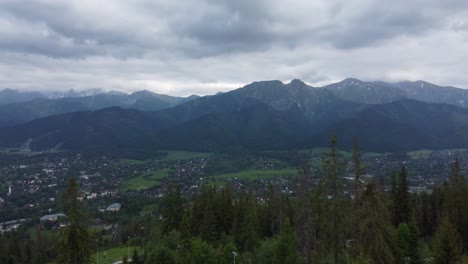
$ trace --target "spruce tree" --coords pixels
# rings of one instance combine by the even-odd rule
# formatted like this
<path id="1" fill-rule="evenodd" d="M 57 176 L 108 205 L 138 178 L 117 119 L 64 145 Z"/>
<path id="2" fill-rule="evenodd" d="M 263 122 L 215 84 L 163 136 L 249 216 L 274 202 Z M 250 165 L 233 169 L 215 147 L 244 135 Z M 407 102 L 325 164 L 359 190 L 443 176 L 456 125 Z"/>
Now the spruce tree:
<path id="1" fill-rule="evenodd" d="M 406 223 L 408 222 L 411 214 L 410 203 L 410 198 L 409 194 L 408 189 L 407 171 L 405 166 L 402 167 L 398 176 L 398 180 L 397 184 L 392 177 L 391 188 L 392 210 L 392 221 L 395 226 L 397 226 L 401 223 L 405 222 Z"/>
<path id="2" fill-rule="evenodd" d="M 162 204 L 162 212 L 163 218 L 162 230 L 163 234 L 167 234 L 172 230 L 179 228 L 182 218 L 184 210 L 184 200 L 182 196 L 181 191 L 179 186 L 175 187 L 170 184 L 166 195 L 163 199 Z"/>
<path id="3" fill-rule="evenodd" d="M 275 250 L 273 264 L 295 264 L 300 263 L 298 248 L 298 239 L 295 231 L 291 227 L 288 219 L 286 219 L 285 224 L 282 229 L 282 230 L 277 239 Z"/>
<path id="4" fill-rule="evenodd" d="M 461 258 L 462 254 L 462 243 L 461 238 L 454 225 L 450 221 L 449 217 L 443 215 L 441 222 L 435 235 L 433 239 L 433 250 L 434 264 L 455 264 L 460 263 Z"/>
<path id="5" fill-rule="evenodd" d="M 368 183 L 362 195 L 362 204 L 357 214 L 360 220 L 356 227 L 358 232 L 356 244 L 360 248 L 361 254 L 367 258 L 372 260 L 372 263 L 385 264 L 389 264 L 394 263 L 393 248 L 394 250 L 393 237 L 393 232 L 387 209 L 382 200 L 382 195 L 377 190 L 375 183 Z"/>
<path id="6" fill-rule="evenodd" d="M 90 263 L 91 261 L 92 246 L 90 234 L 87 225 L 88 218 L 84 211 L 82 202 L 78 199 L 80 195 L 79 186 L 74 177 L 71 177 L 69 181 L 67 189 L 63 196 L 63 206 L 66 216 L 67 226 L 62 229 L 59 236 L 57 262 L 65 264 L 77 264 Z"/>
<path id="7" fill-rule="evenodd" d="M 445 201 L 445 205 L 444 209 L 451 221 L 454 225 L 460 234 L 462 238 L 463 244 L 465 249 L 468 249 L 468 190 L 465 184 L 465 180 L 461 173 L 460 163 L 458 157 L 454 162 L 452 169 L 450 178 L 450 182 L 446 190 Z"/>
<path id="8" fill-rule="evenodd" d="M 231 183 L 227 183 L 222 190 L 218 193 L 214 203 L 215 207 L 214 212 L 216 217 L 217 231 L 220 234 L 230 234 L 233 224 L 235 212 L 234 211 L 232 188 Z"/>
<path id="9" fill-rule="evenodd" d="M 337 140 L 336 135 L 333 134 L 330 139 L 330 152 L 328 153 L 324 163 L 326 193 L 323 202 L 326 207 L 323 217 L 324 222 L 322 223 L 325 228 L 322 235 L 322 239 L 324 246 L 321 250 L 327 250 L 332 263 L 340 263 L 343 255 L 345 241 L 344 240 L 344 207 L 342 206 L 343 200 L 343 186 L 341 180 L 341 174 L 344 167 L 343 163 L 340 160 L 337 145 Z"/>
<path id="10" fill-rule="evenodd" d="M 354 195 L 356 200 L 358 200 L 359 196 L 360 191 L 361 193 L 362 188 L 361 183 L 361 179 L 364 169 L 361 163 L 362 154 L 360 150 L 358 142 L 356 138 L 354 138 L 353 141 L 353 146 L 352 159 L 353 163 L 354 183 Z"/>
<path id="11" fill-rule="evenodd" d="M 303 167 L 301 173 L 298 177 L 297 190 L 297 197 L 295 217 L 296 229 L 298 235 L 299 243 L 299 248 L 303 259 L 303 263 L 311 263 L 312 259 L 311 253 L 312 249 L 312 243 L 313 229 L 312 231 L 313 220 L 311 195 L 312 185 L 312 179 L 310 167 L 308 160 L 308 155 L 305 156 L 303 163 Z"/>
<path id="12" fill-rule="evenodd" d="M 135 248 L 133 249 L 132 258 L 132 264 L 142 264 L 140 257 L 138 253 L 138 252 L 137 248 Z"/>
<path id="13" fill-rule="evenodd" d="M 242 194 L 240 198 L 238 211 L 240 210 L 238 217 L 239 217 L 235 235 L 239 243 L 240 248 L 244 250 L 249 251 L 253 250 L 257 244 L 259 237 L 258 232 L 259 226 L 258 222 L 257 205 L 255 197 L 250 193 Z"/>

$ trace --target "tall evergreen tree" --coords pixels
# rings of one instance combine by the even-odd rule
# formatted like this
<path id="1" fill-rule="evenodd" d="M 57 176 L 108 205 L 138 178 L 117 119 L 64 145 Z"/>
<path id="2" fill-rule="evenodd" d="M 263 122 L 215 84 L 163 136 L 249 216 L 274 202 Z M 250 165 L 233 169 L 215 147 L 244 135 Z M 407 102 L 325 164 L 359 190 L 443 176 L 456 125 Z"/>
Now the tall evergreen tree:
<path id="1" fill-rule="evenodd" d="M 340 263 L 343 255 L 345 241 L 344 236 L 344 207 L 342 206 L 343 200 L 343 188 L 340 175 L 344 167 L 343 163 L 340 160 L 337 145 L 337 140 L 336 135 L 333 134 L 329 140 L 330 150 L 324 162 L 326 193 L 325 199 L 323 201 L 327 209 L 325 210 L 323 226 L 325 227 L 322 239 L 324 246 L 323 250 L 327 250 L 332 263 Z"/>
<path id="2" fill-rule="evenodd" d="M 235 216 L 233 198 L 232 187 L 230 183 L 227 183 L 218 193 L 215 202 L 215 207 L 214 212 L 216 217 L 217 231 L 220 234 L 230 234 Z"/>
<path id="3" fill-rule="evenodd" d="M 140 256 L 139 256 L 137 248 L 134 248 L 133 250 L 131 262 L 133 263 L 131 264 L 142 264 L 142 262 Z"/>
<path id="4" fill-rule="evenodd" d="M 71 177 L 68 183 L 68 187 L 63 196 L 63 206 L 65 214 L 66 214 L 67 226 L 61 230 L 59 237 L 58 248 L 57 262 L 67 264 L 77 264 L 90 263 L 91 261 L 92 246 L 90 234 L 87 225 L 88 218 L 84 211 L 82 202 L 78 199 L 80 195 L 79 186 L 74 177 Z"/>
<path id="5" fill-rule="evenodd" d="M 450 178 L 450 182 L 447 189 L 446 189 L 444 210 L 460 234 L 462 239 L 464 248 L 468 250 L 468 189 L 465 184 L 465 180 L 461 173 L 460 163 L 458 157 L 454 162 L 452 169 Z"/>
<path id="6" fill-rule="evenodd" d="M 362 189 L 361 178 L 364 171 L 364 169 L 361 162 L 362 154 L 359 147 L 359 143 L 355 137 L 353 140 L 353 150 L 352 154 L 354 181 L 354 195 L 356 200 L 357 200 Z"/>
<path id="7" fill-rule="evenodd" d="M 419 233 L 414 217 L 411 217 L 409 223 L 403 222 L 399 224 L 397 231 L 398 263 L 419 264 L 423 263 L 419 241 Z"/>
<path id="8" fill-rule="evenodd" d="M 445 216 L 441 218 L 441 222 L 435 235 L 433 239 L 433 244 L 434 264 L 455 264 L 460 263 L 462 252 L 462 243 L 461 238 L 454 225 L 450 221 L 449 217 Z"/>
<path id="9" fill-rule="evenodd" d="M 308 156 L 307 154 L 304 160 L 302 169 L 301 173 L 298 178 L 297 189 L 296 209 L 295 216 L 296 230 L 298 235 L 299 243 L 299 248 L 303 259 L 303 263 L 311 263 L 312 259 L 311 250 L 312 252 L 312 238 L 313 234 L 312 225 L 313 225 L 312 220 L 313 220 L 312 209 L 311 193 L 312 187 L 312 179 L 310 167 L 308 160 Z"/>
<path id="10" fill-rule="evenodd" d="M 181 191 L 179 186 L 175 187 L 171 185 L 168 188 L 167 193 L 163 199 L 162 204 L 162 213 L 163 219 L 162 230 L 163 234 L 168 234 L 171 230 L 179 228 L 182 218 L 184 210 L 184 200 L 182 196 Z"/>
<path id="11" fill-rule="evenodd" d="M 286 210 L 283 199 L 281 193 L 277 190 L 275 186 L 270 185 L 267 192 L 266 199 L 266 205 L 264 209 L 263 220 L 264 225 L 263 228 L 263 232 L 266 236 L 270 237 L 274 236 L 279 233 L 283 224 L 283 220 L 286 215 Z"/>
<path id="12" fill-rule="evenodd" d="M 405 222 L 406 224 L 409 220 L 410 216 L 412 212 L 410 208 L 410 198 L 408 188 L 407 171 L 405 166 L 402 167 L 398 176 L 398 182 L 395 189 L 392 188 L 391 193 L 392 203 L 392 220 L 394 225 L 397 226 L 401 223 Z M 393 188 L 393 178 L 392 180 L 392 186 Z"/>
<path id="13" fill-rule="evenodd" d="M 382 200 L 382 195 L 377 190 L 375 183 L 368 183 L 362 195 L 362 204 L 357 214 L 360 220 L 357 226 L 358 234 L 356 243 L 363 255 L 372 260 L 372 263 L 385 264 L 394 263 L 394 257 L 393 253 L 394 249 L 393 238 L 393 232 L 387 209 Z"/>
<path id="14" fill-rule="evenodd" d="M 279 234 L 275 249 L 274 258 L 274 263 L 281 264 L 295 264 L 300 263 L 298 248 L 298 239 L 295 231 L 291 227 L 288 219 L 286 219 L 285 224 L 280 234 Z"/>
<path id="15" fill-rule="evenodd" d="M 250 193 L 245 194 L 241 194 L 238 206 L 238 210 L 239 210 L 235 235 L 239 244 L 240 248 L 244 250 L 249 251 L 253 250 L 257 244 L 259 237 L 258 231 L 259 229 L 259 222 L 257 210 L 257 205 L 255 197 Z"/>

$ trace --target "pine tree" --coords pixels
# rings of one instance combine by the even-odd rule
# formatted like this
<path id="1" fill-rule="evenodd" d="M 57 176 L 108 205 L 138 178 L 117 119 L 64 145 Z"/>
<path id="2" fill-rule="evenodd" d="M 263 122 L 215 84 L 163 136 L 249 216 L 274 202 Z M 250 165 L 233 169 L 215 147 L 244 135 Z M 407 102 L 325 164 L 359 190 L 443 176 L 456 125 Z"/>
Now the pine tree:
<path id="1" fill-rule="evenodd" d="M 191 237 L 190 220 L 190 210 L 186 209 L 184 211 L 180 226 L 179 230 L 181 235 L 181 239 L 186 241 Z"/>
<path id="2" fill-rule="evenodd" d="M 419 241 L 419 231 L 418 231 L 414 216 L 410 218 L 409 224 L 404 222 L 399 224 L 397 231 L 398 261 L 398 263 L 419 264 L 423 263 Z"/>
<path id="3" fill-rule="evenodd" d="M 358 200 L 359 196 L 360 191 L 361 192 L 362 188 L 361 183 L 361 179 L 363 172 L 364 168 L 362 167 L 361 160 L 362 154 L 360 150 L 358 142 L 356 138 L 354 138 L 353 141 L 353 146 L 352 159 L 353 163 L 354 183 L 354 195 L 356 200 Z"/>
<path id="4" fill-rule="evenodd" d="M 301 254 L 303 258 L 303 263 L 311 263 L 312 259 L 311 253 L 312 249 L 312 238 L 313 234 L 312 225 L 313 225 L 312 221 L 313 217 L 311 209 L 312 209 L 312 204 L 311 197 L 312 183 L 310 167 L 308 160 L 308 155 L 306 155 L 303 163 L 303 167 L 301 173 L 298 178 L 297 189 L 297 199 L 295 217 L 296 228 L 299 240 L 299 247 Z"/>
<path id="5" fill-rule="evenodd" d="M 325 183 L 327 187 L 327 195 L 324 200 L 325 203 L 329 203 L 329 207 L 324 216 L 325 223 L 323 223 L 326 228 L 322 238 L 326 245 L 324 249 L 327 249 L 333 264 L 339 263 L 343 254 L 345 241 L 343 235 L 344 235 L 343 208 L 341 204 L 343 201 L 343 190 L 340 175 L 344 166 L 339 159 L 339 155 L 337 147 L 337 142 L 336 135 L 333 134 L 330 139 L 330 150 L 324 163 L 324 170 L 326 174 Z"/>
<path id="6" fill-rule="evenodd" d="M 90 263 L 91 261 L 92 246 L 91 239 L 87 225 L 87 217 L 83 210 L 82 202 L 78 199 L 80 195 L 79 186 L 74 177 L 71 177 L 69 181 L 67 189 L 63 196 L 63 205 L 68 225 L 60 231 L 58 250 L 57 263 L 72 264 L 77 264 Z"/>
<path id="7" fill-rule="evenodd" d="M 183 216 L 184 208 L 184 200 L 182 196 L 181 191 L 179 186 L 175 187 L 171 185 L 168 187 L 168 191 L 162 202 L 162 213 L 164 220 L 163 219 L 162 230 L 163 234 L 167 234 L 174 229 L 178 229 Z"/>
<path id="8" fill-rule="evenodd" d="M 233 225 L 234 217 L 234 209 L 233 200 L 232 187 L 230 183 L 227 183 L 224 187 L 218 194 L 215 200 L 215 207 L 214 211 L 216 216 L 217 232 L 220 234 L 230 234 Z"/>
<path id="9" fill-rule="evenodd" d="M 270 185 L 267 192 L 266 199 L 266 204 L 263 209 L 262 220 L 262 225 L 261 229 L 264 236 L 270 237 L 274 236 L 279 233 L 283 224 L 283 220 L 286 215 L 286 210 L 282 196 L 276 188 L 272 185 Z"/>
<path id="10" fill-rule="evenodd" d="M 138 253 L 138 252 L 137 248 L 134 248 L 132 255 L 132 264 L 142 264 L 140 257 Z"/>
<path id="11" fill-rule="evenodd" d="M 409 222 L 408 225 L 410 232 L 410 234 L 408 242 L 408 250 L 409 264 L 419 264 L 423 263 L 420 246 L 419 239 L 420 234 L 414 217 L 411 217 Z"/>
<path id="12" fill-rule="evenodd" d="M 447 216 L 444 216 L 433 239 L 434 264 L 453 264 L 460 263 L 462 252 L 462 242 L 459 234 L 456 229 L 456 227 L 452 224 Z"/>
<path id="13" fill-rule="evenodd" d="M 258 219 L 256 198 L 250 193 L 245 194 L 241 194 L 238 209 L 240 211 L 238 215 L 238 225 L 236 229 L 236 236 L 239 243 L 240 248 L 247 251 L 251 251 L 257 244 L 259 237 L 258 232 L 259 228 Z"/>
<path id="14" fill-rule="evenodd" d="M 298 239 L 295 231 L 291 227 L 288 219 L 286 219 L 285 224 L 281 232 L 278 237 L 275 248 L 274 259 L 274 264 L 296 264 L 300 262 L 299 254 L 298 249 Z"/>
<path id="15" fill-rule="evenodd" d="M 408 190 L 407 171 L 405 166 L 402 167 L 398 176 L 398 182 L 395 189 L 395 183 L 392 177 L 391 189 L 392 209 L 392 221 L 395 226 L 397 226 L 401 223 L 405 222 L 406 223 L 408 222 L 411 214 L 410 203 L 410 198 Z"/>
<path id="16" fill-rule="evenodd" d="M 357 240 L 357 244 L 363 255 L 372 260 L 372 263 L 385 264 L 394 263 L 393 248 L 393 232 L 387 209 L 382 200 L 382 195 L 378 193 L 375 183 L 368 183 L 362 195 L 362 204 L 358 213 L 358 217 L 360 220 L 357 226 L 358 231 Z"/>
<path id="17" fill-rule="evenodd" d="M 460 234 L 462 238 L 463 244 L 465 249 L 468 249 L 468 203 L 465 201 L 468 201 L 468 190 L 465 184 L 465 180 L 461 173 L 460 163 L 458 157 L 454 162 L 450 178 L 450 183 L 446 189 L 445 200 L 446 200 L 444 209 L 451 221 L 454 225 Z"/>

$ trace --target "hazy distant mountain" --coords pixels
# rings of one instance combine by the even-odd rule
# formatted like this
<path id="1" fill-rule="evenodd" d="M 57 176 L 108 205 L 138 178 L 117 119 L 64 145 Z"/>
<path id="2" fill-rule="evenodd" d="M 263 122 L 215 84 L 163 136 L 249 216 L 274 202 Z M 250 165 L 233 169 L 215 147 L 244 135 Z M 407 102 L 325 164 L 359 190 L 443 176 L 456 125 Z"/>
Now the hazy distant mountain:
<path id="1" fill-rule="evenodd" d="M 197 98 L 173 107 L 151 112 L 143 112 L 131 109 L 112 108 L 96 111 L 88 111 L 64 114 L 40 119 L 24 124 L 0 130 L 0 147 L 17 147 L 29 141 L 31 149 L 38 150 L 55 148 L 85 151 L 117 151 L 122 152 L 143 150 L 154 151 L 165 149 L 217 150 L 233 148 L 243 148 L 256 150 L 301 148 L 326 145 L 328 137 L 332 131 L 336 132 L 342 145 L 350 148 L 352 137 L 357 136 L 366 151 L 399 151 L 426 148 L 453 148 L 468 147 L 468 109 L 452 105 L 430 103 L 404 99 L 382 104 L 359 103 L 346 101 L 333 93 L 334 88 L 312 88 L 297 79 L 287 84 L 278 81 L 256 82 L 236 90 L 216 95 Z M 149 98 L 162 98 L 147 92 L 133 94 L 131 100 L 142 97 Z M 373 100 L 391 98 L 392 93 L 381 92 L 390 96 L 373 97 Z M 363 93 L 367 89 L 355 88 Z M 368 103 L 371 97 L 365 97 Z M 380 91 L 380 87 L 373 90 Z"/>
<path id="2" fill-rule="evenodd" d="M 80 97 L 91 96 L 100 94 L 105 93 L 105 91 L 101 89 L 97 88 L 91 88 L 93 89 L 88 89 L 84 90 L 76 91 L 73 89 L 71 89 L 67 91 L 58 91 L 44 92 L 48 99 L 53 99 L 69 97 Z"/>
<path id="3" fill-rule="evenodd" d="M 343 145 L 351 147 L 354 135 L 358 137 L 363 148 L 369 151 L 402 151 L 422 149 L 440 149 L 461 148 L 468 147 L 468 109 L 446 104 L 439 104 L 423 102 L 412 100 L 402 100 L 386 104 L 378 105 L 369 105 L 356 112 L 354 116 L 348 119 L 339 121 L 332 125 L 318 136 L 314 138 L 314 142 L 321 142 L 327 139 L 329 135 L 329 131 L 334 131 Z"/>
<path id="4" fill-rule="evenodd" d="M 1 91 L 0 92 L 0 105 L 5 104 L 19 102 L 31 101 L 32 99 L 39 98 L 43 98 L 47 96 L 39 92 L 21 92 L 16 90 L 10 89 L 5 89 Z"/>
<path id="5" fill-rule="evenodd" d="M 132 108 L 144 111 L 153 111 L 171 107 L 196 97 L 193 96 L 188 98 L 180 97 L 175 97 L 153 93 L 148 91 L 142 91 L 133 93 L 129 95 L 120 93 L 103 93 L 91 96 L 77 97 L 68 97 L 53 99 L 39 98 L 26 102 L 22 102 L 0 105 L 0 127 L 9 126 L 26 122 L 39 118 L 53 115 L 86 110 L 97 110 L 116 106 L 126 108 Z"/>
<path id="6" fill-rule="evenodd" d="M 322 88 L 329 90 L 342 99 L 354 102 L 369 104 L 379 104 L 392 102 L 404 99 L 412 99 L 420 101 L 435 103 L 443 103 L 466 107 L 468 106 L 468 91 L 460 88 L 440 86 L 423 81 L 414 81 L 416 82 L 407 81 L 394 83 L 378 82 L 364 82 L 353 78 L 349 78 L 340 82 L 331 84 Z"/>
<path id="7" fill-rule="evenodd" d="M 468 90 L 449 86 L 440 86 L 430 83 L 423 81 L 403 81 L 405 82 L 391 83 L 386 83 L 380 82 L 380 84 L 383 84 L 389 87 L 393 87 L 398 88 L 406 92 L 406 98 L 422 101 L 429 102 L 439 103 L 443 103 L 461 106 L 466 107 L 468 106 Z"/>
<path id="8" fill-rule="evenodd" d="M 332 92 L 339 97 L 345 100 L 361 103 L 370 104 L 378 104 L 387 103 L 403 99 L 408 98 L 407 94 L 404 90 L 397 88 L 399 87 L 388 86 L 383 83 L 370 83 L 361 81 L 357 79 L 349 78 L 340 82 L 328 85 L 323 87 L 323 88 Z"/>

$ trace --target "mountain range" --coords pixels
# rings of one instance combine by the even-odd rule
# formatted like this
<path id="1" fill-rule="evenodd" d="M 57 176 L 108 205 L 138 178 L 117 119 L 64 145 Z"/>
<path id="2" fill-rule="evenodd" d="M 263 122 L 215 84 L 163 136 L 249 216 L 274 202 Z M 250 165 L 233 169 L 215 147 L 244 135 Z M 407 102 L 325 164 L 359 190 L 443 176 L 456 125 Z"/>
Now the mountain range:
<path id="1" fill-rule="evenodd" d="M 0 91 L 0 102 L 5 102 L 0 105 L 0 127 L 3 127 L 15 125 L 43 117 L 73 112 L 91 110 L 98 110 L 110 107 L 132 108 L 144 111 L 153 111 L 171 107 L 198 97 L 194 95 L 187 97 L 177 97 L 159 94 L 144 90 L 128 94 L 113 91 L 106 93 L 99 93 L 100 90 L 90 90 L 79 93 L 72 90 L 63 94 L 63 96 L 58 98 L 48 97 L 41 93 L 33 92 L 20 92 L 8 89 Z"/>
<path id="2" fill-rule="evenodd" d="M 116 94 L 101 94 L 90 96 L 53 99 L 37 98 L 31 101 L 0 105 L 1 116 L 10 111 L 10 120 L 1 117 L 4 126 L 0 131 L 0 147 L 37 150 L 60 149 L 60 150 L 117 152 L 134 151 L 154 151 L 166 149 L 179 149 L 205 151 L 224 150 L 240 148 L 254 150 L 295 149 L 326 145 L 330 133 L 336 133 L 342 147 L 349 148 L 355 136 L 366 151 L 403 151 L 427 148 L 434 149 L 468 147 L 468 110 L 465 89 L 437 86 L 423 81 L 394 83 L 366 82 L 351 78 L 323 87 L 312 87 L 297 79 L 285 84 L 279 81 L 269 81 L 255 82 L 235 90 L 210 96 L 185 98 L 160 95 L 145 91 L 128 95 Z"/>

